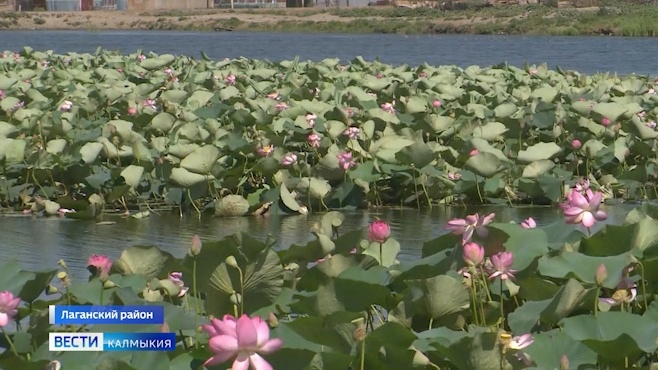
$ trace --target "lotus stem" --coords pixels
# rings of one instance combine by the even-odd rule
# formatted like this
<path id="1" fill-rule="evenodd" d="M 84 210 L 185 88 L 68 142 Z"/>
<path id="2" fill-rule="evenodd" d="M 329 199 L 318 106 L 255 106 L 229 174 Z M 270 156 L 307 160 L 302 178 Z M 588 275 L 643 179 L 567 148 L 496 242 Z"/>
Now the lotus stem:
<path id="1" fill-rule="evenodd" d="M 480 323 L 478 315 L 478 311 L 479 307 L 477 299 L 477 288 L 472 279 L 471 280 L 471 288 L 470 290 L 472 303 L 472 307 L 474 318 L 475 323 L 476 325 L 480 325 Z"/>
<path id="2" fill-rule="evenodd" d="M 187 192 L 188 198 L 191 203 L 195 209 L 198 215 L 198 218 L 200 221 L 201 217 L 201 213 L 199 209 L 196 205 L 193 199 L 192 199 L 190 190 L 188 187 Z"/>
<path id="3" fill-rule="evenodd" d="M 376 307 L 373 305 L 371 305 L 371 307 L 377 317 L 377 318 L 380 323 L 380 325 L 383 325 L 384 323 L 384 321 Z"/>
<path id="4" fill-rule="evenodd" d="M 643 298 L 644 306 L 644 310 L 648 309 L 648 305 L 647 298 L 645 283 L 645 270 L 643 264 L 640 262 L 637 263 L 639 264 L 641 271 L 641 286 Z"/>
<path id="5" fill-rule="evenodd" d="M 380 259 L 380 263 L 383 267 L 384 266 L 383 255 L 383 244 L 381 243 L 379 243 L 379 249 Z"/>
<path id="6" fill-rule="evenodd" d="M 597 317 L 598 317 L 598 302 L 601 289 L 599 285 L 597 285 L 597 288 L 594 303 L 594 316 Z"/>
<path id="7" fill-rule="evenodd" d="M 197 295 L 198 294 L 197 287 L 197 256 L 194 256 L 193 259 L 193 287 L 194 297 L 193 295 L 194 300 L 195 318 L 195 344 L 194 342 L 195 349 L 198 349 L 198 327 L 199 327 L 198 323 L 199 309 Z"/>
<path id="8" fill-rule="evenodd" d="M 505 326 L 504 306 L 503 287 L 503 279 L 499 279 L 500 289 L 500 306 L 501 324 L 501 328 L 504 328 Z"/>
<path id="9" fill-rule="evenodd" d="M 426 185 L 424 180 L 421 181 L 421 186 L 423 189 L 424 195 L 425 193 L 426 200 L 430 209 L 432 208 L 432 202 L 429 196 Z M 427 178 L 427 176 L 424 177 Z"/>
<path id="10" fill-rule="evenodd" d="M 16 357 L 20 357 L 11 339 L 5 330 L 3 326 L 2 328 L 2 331 L 4 336 L 8 343 L 12 352 Z"/>
<path id="11" fill-rule="evenodd" d="M 105 303 L 103 303 L 104 295 L 104 285 L 102 281 L 101 281 L 100 298 L 100 304 L 101 306 Z"/>
<path id="12" fill-rule="evenodd" d="M 476 184 L 476 188 L 481 205 L 482 204 L 484 203 L 480 188 L 479 181 L 479 179 L 477 175 L 475 173 L 474 177 L 475 175 Z"/>
<path id="13" fill-rule="evenodd" d="M 240 267 L 236 265 L 236 269 L 237 269 L 239 274 L 240 290 L 240 298 L 239 302 L 240 306 L 240 315 L 244 314 L 244 280 L 243 273 Z"/>
<path id="14" fill-rule="evenodd" d="M 361 343 L 361 349 L 360 366 L 360 370 L 365 370 L 365 337 L 364 337 Z"/>
<path id="15" fill-rule="evenodd" d="M 46 199 L 49 199 L 49 197 L 44 189 L 40 183 L 36 178 L 34 169 L 32 169 L 31 172 L 31 176 L 34 182 L 39 188 L 43 194 Z"/>
<path id="16" fill-rule="evenodd" d="M 591 232 L 591 228 L 589 227 L 587 227 L 588 235 L 588 237 L 591 237 L 592 233 Z"/>
<path id="17" fill-rule="evenodd" d="M 483 285 L 485 289 L 487 295 L 488 301 L 492 301 L 492 298 L 490 292 L 488 288 L 488 285 L 486 280 L 486 276 L 484 270 L 482 266 L 480 266 L 480 271 L 483 277 Z"/>
<path id="18" fill-rule="evenodd" d="M 417 185 L 416 170 L 414 166 L 412 165 L 413 184 L 414 190 L 416 197 L 417 208 L 419 209 L 421 208 L 420 203 L 419 197 L 417 195 Z"/>

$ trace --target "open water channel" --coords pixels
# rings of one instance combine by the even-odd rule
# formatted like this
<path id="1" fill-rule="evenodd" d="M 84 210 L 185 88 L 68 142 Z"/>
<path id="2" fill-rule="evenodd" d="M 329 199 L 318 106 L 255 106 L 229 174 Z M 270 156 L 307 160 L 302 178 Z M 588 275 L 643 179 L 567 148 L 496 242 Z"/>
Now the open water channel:
<path id="1" fill-rule="evenodd" d="M 447 35 L 437 36 L 284 34 L 262 33 L 207 33 L 144 31 L 89 32 L 81 31 L 2 31 L 0 35 L 0 49 L 16 51 L 28 45 L 36 50 L 53 50 L 59 53 L 76 52 L 94 52 L 97 47 L 131 53 L 139 49 L 161 53 L 182 54 L 200 58 L 202 50 L 213 59 L 241 57 L 276 60 L 299 58 L 314 60 L 339 57 L 345 64 L 359 54 L 369 61 L 378 58 L 385 63 L 418 65 L 423 63 L 485 66 L 506 62 L 519 66 L 529 63 L 546 63 L 552 68 L 556 66 L 585 73 L 610 72 L 629 74 L 658 75 L 658 65 L 651 62 L 658 52 L 658 43 L 649 38 L 590 37 L 552 37 Z M 0 260 L 17 259 L 25 268 L 38 269 L 54 267 L 59 259 L 64 259 L 76 278 L 84 278 L 87 257 L 91 254 L 106 254 L 116 260 L 124 248 L 134 245 L 156 245 L 180 258 L 184 255 L 194 234 L 200 235 L 203 240 L 217 239 L 242 231 L 264 240 L 269 233 L 279 241 L 278 248 L 286 248 L 292 244 L 302 244 L 312 240 L 311 227 L 320 220 L 319 214 L 282 217 L 222 219 L 209 217 L 198 220 L 195 214 L 181 218 L 176 214 L 166 214 L 143 219 L 111 218 L 116 224 L 99 226 L 95 222 L 25 216 L 0 218 Z M 345 231 L 365 227 L 375 216 L 391 222 L 393 235 L 402 245 L 400 260 L 419 258 L 423 242 L 445 233 L 444 226 L 447 220 L 476 212 L 497 212 L 497 222 L 519 222 L 528 217 L 533 216 L 540 226 L 562 220 L 561 210 L 554 208 L 508 208 L 449 209 L 437 207 L 431 210 L 387 210 L 379 212 L 346 212 Z M 607 223 L 621 224 L 632 206 L 604 206 L 609 216 Z"/>

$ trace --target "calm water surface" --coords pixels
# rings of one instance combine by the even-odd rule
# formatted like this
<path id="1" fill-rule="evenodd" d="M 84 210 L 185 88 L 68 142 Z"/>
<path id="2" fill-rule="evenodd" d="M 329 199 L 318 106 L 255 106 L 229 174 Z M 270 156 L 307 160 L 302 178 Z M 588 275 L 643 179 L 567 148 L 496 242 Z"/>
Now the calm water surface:
<path id="1" fill-rule="evenodd" d="M 304 244 L 315 239 L 311 231 L 314 224 L 320 220 L 321 214 L 261 218 L 249 217 L 227 219 L 208 216 L 200 220 L 194 215 L 188 215 L 181 218 L 176 214 L 167 213 L 143 219 L 123 218 L 112 216 L 105 219 L 117 222 L 113 225 L 97 225 L 93 222 L 64 219 L 27 216 L 0 218 L 0 260 L 14 259 L 22 263 L 25 268 L 40 268 L 56 266 L 58 259 L 64 259 L 74 275 L 86 278 L 86 258 L 92 254 L 106 254 L 114 259 L 119 258 L 122 250 L 133 245 L 155 245 L 177 257 L 183 257 L 187 252 L 191 238 L 197 233 L 204 240 L 217 240 L 236 233 L 245 232 L 258 239 L 265 240 L 268 233 L 278 240 L 277 248 L 286 248 L 293 244 Z M 419 258 L 425 241 L 446 233 L 443 227 L 449 219 L 476 212 L 496 212 L 496 222 L 519 222 L 532 215 L 540 226 L 562 220 L 561 210 L 554 208 L 519 208 L 499 207 L 470 209 L 456 208 L 436 208 L 424 211 L 410 210 L 386 210 L 379 212 L 344 212 L 346 219 L 341 228 L 342 232 L 366 227 L 376 216 L 391 222 L 393 236 L 401 243 L 402 249 L 399 259 L 405 262 Z M 628 213 L 633 207 L 629 205 L 604 206 L 609 216 L 607 223 L 621 224 Z M 565 225 L 565 232 L 575 226 Z"/>
<path id="2" fill-rule="evenodd" d="M 557 66 L 567 69 L 573 69 L 584 73 L 609 72 L 658 75 L 658 65 L 650 62 L 658 52 L 658 43 L 655 38 L 585 37 L 470 35 L 418 35 L 348 34 L 312 34 L 243 32 L 120 31 L 0 31 L 0 48 L 8 50 L 19 50 L 27 45 L 36 50 L 53 50 L 59 53 L 76 52 L 95 52 L 97 47 L 129 53 L 133 53 L 140 49 L 162 53 L 182 54 L 200 58 L 203 51 L 213 59 L 240 57 L 274 60 L 288 60 L 298 56 L 303 60 L 321 60 L 325 58 L 340 58 L 345 64 L 359 55 L 368 60 L 379 59 L 385 63 L 419 65 L 425 62 L 435 65 L 446 64 L 465 67 L 471 65 L 489 66 L 505 62 L 521 67 L 526 63 L 547 63 L 550 68 Z"/>

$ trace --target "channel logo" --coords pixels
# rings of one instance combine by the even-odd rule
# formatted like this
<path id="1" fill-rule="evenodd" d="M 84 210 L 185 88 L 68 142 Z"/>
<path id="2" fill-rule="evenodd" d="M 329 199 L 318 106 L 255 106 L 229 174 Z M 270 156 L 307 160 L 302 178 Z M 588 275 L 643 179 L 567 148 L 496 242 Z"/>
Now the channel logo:
<path id="1" fill-rule="evenodd" d="M 59 332 L 57 333 L 49 333 L 49 350 L 54 352 L 73 351 L 174 351 L 176 348 L 176 333 L 121 333 L 117 332 L 97 333 L 77 333 Z"/>
<path id="2" fill-rule="evenodd" d="M 104 342 L 103 333 L 49 333 L 49 351 L 103 351 L 103 344 Z"/>

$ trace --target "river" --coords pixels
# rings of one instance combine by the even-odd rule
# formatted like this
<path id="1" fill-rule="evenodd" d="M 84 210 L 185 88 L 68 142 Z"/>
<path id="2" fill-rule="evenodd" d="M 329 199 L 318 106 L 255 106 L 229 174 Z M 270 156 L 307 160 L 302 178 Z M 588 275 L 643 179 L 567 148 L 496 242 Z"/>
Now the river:
<path id="1" fill-rule="evenodd" d="M 527 63 L 546 63 L 552 68 L 556 66 L 585 73 L 608 72 L 658 75 L 658 65 L 649 62 L 658 52 L 658 44 L 651 38 L 442 35 L 433 36 L 252 33 L 244 32 L 209 33 L 156 31 L 122 31 L 100 32 L 74 31 L 2 31 L 0 35 L 0 43 L 5 50 L 17 51 L 27 45 L 37 50 L 53 50 L 59 53 L 76 52 L 94 52 L 97 47 L 129 53 L 139 50 L 188 55 L 200 58 L 202 51 L 214 59 L 240 57 L 275 60 L 293 59 L 297 55 L 303 60 L 318 60 L 337 57 L 346 63 L 359 55 L 368 60 L 378 58 L 385 63 L 418 65 L 423 63 L 484 66 L 506 62 L 520 67 Z M 194 233 L 206 240 L 217 239 L 238 232 L 245 232 L 263 240 L 269 233 L 280 241 L 276 248 L 285 248 L 294 243 L 306 243 L 315 237 L 309 232 L 320 216 L 312 215 L 282 217 L 223 219 L 207 217 L 199 221 L 193 214 L 180 219 L 176 214 L 154 215 L 145 219 L 115 218 L 116 224 L 100 226 L 93 222 L 26 216 L 0 218 L 0 260 L 15 259 L 26 268 L 39 269 L 54 267 L 59 259 L 64 259 L 76 277 L 85 277 L 86 258 L 91 254 L 106 254 L 116 259 L 124 248 L 134 245 L 155 245 L 179 257 L 184 256 Z M 388 210 L 381 212 L 346 212 L 345 230 L 365 227 L 376 216 L 391 223 L 394 237 L 403 245 L 399 260 L 411 260 L 419 257 L 423 242 L 444 233 L 443 227 L 450 218 L 463 216 L 469 213 L 495 211 L 499 222 L 520 221 L 532 215 L 541 226 L 563 219 L 557 208 L 506 208 L 468 210 L 439 208 L 425 211 L 407 210 Z M 620 224 L 630 210 L 629 206 L 606 207 L 609 223 Z"/>

